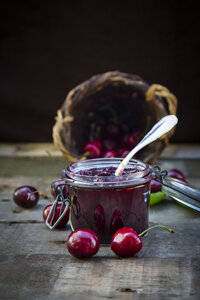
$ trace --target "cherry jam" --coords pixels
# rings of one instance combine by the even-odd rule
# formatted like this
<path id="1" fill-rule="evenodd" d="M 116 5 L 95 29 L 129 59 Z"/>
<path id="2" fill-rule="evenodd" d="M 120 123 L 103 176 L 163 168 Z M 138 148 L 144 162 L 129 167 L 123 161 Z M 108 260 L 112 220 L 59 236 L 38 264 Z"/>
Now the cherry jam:
<path id="1" fill-rule="evenodd" d="M 74 229 L 90 229 L 94 231 L 98 234 L 101 243 L 105 244 L 110 243 L 113 235 L 117 230 L 123 227 L 132 227 L 138 234 L 148 228 L 149 202 L 151 174 L 150 168 L 143 162 L 136 160 L 131 160 L 121 176 L 115 176 L 115 172 L 121 160 L 120 158 L 101 158 L 99 159 L 92 159 L 78 162 L 71 165 L 65 170 L 61 170 L 61 176 L 68 184 L 68 192 L 71 198 L 73 204 L 71 208 L 72 218 L 72 222 Z"/>

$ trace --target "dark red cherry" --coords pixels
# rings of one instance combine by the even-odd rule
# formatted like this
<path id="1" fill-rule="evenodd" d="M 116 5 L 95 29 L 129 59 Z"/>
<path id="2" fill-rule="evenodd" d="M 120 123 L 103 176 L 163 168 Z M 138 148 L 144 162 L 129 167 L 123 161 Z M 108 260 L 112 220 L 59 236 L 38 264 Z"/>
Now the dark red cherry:
<path id="1" fill-rule="evenodd" d="M 108 158 L 117 157 L 118 155 L 117 151 L 113 150 L 109 149 L 111 150 L 107 150 L 105 153 L 104 151 L 103 158 Z"/>
<path id="2" fill-rule="evenodd" d="M 56 228 L 64 228 L 66 225 L 69 219 L 69 215 L 70 209 L 69 207 L 66 213 L 62 218 L 58 224 L 57 224 Z M 45 222 L 49 214 L 52 207 L 52 204 L 51 204 L 47 206 L 43 209 L 43 218 Z M 61 206 L 62 208 L 62 203 L 58 203 L 57 205 L 54 221 L 52 225 L 55 224 L 55 223 L 58 219 L 60 214 Z M 53 213 L 52 211 L 50 218 L 48 222 L 50 223 L 52 219 Z M 64 212 L 64 209 L 63 210 Z"/>
<path id="3" fill-rule="evenodd" d="M 34 187 L 30 186 L 21 186 L 17 188 L 16 188 L 13 195 L 13 199 L 16 204 L 24 208 L 31 208 L 36 205 L 39 199 L 39 193 Z"/>
<path id="4" fill-rule="evenodd" d="M 161 191 L 162 189 L 162 184 L 154 179 L 152 179 L 151 182 L 151 193 L 155 193 Z"/>
<path id="5" fill-rule="evenodd" d="M 108 123 L 105 128 L 105 135 L 110 138 L 115 138 L 113 139 L 120 138 L 122 136 L 123 132 L 122 128 L 119 124 L 112 122 L 113 123 Z"/>
<path id="6" fill-rule="evenodd" d="M 121 149 L 117 149 L 119 150 L 117 151 L 119 155 L 121 158 L 125 158 L 128 154 L 130 151 L 130 149 L 128 148 L 119 148 Z"/>
<path id="7" fill-rule="evenodd" d="M 185 181 L 185 177 L 181 171 L 177 169 L 170 169 L 168 172 L 168 176 L 174 178 L 184 181 Z"/>
<path id="8" fill-rule="evenodd" d="M 98 252 L 99 248 L 99 239 L 97 235 L 94 231 L 87 229 L 80 229 L 73 231 L 69 236 L 67 240 L 67 248 L 70 254 L 78 258 L 86 258 L 90 257 L 94 255 Z"/>
<path id="9" fill-rule="evenodd" d="M 115 149 L 117 146 L 117 141 L 112 139 L 105 139 L 103 142 L 103 146 L 105 150 Z"/>
<path id="10" fill-rule="evenodd" d="M 92 143 L 96 145 L 99 149 L 102 149 L 103 145 L 103 143 L 101 139 L 95 139 L 91 141 Z"/>
<path id="11" fill-rule="evenodd" d="M 141 132 L 142 131 L 133 131 L 135 132 L 128 133 L 124 135 L 123 139 L 123 143 L 127 145 L 132 148 L 136 146 L 138 143 L 140 138 Z"/>
<path id="12" fill-rule="evenodd" d="M 64 198 L 67 198 L 67 189 L 66 185 L 61 185 L 56 188 L 58 189 L 62 189 L 63 194 Z M 51 188 L 51 193 L 54 198 L 56 197 L 54 188 L 52 186 Z M 67 183 L 63 180 L 61 181 L 55 181 L 54 183 L 55 185 L 63 183 L 63 184 Z"/>
<path id="13" fill-rule="evenodd" d="M 84 149 L 83 148 L 84 153 L 87 153 L 87 157 L 90 158 L 99 158 L 101 155 L 101 149 L 95 144 L 91 142 L 89 142 L 85 144 Z"/>
<path id="14" fill-rule="evenodd" d="M 127 257 L 135 255 L 135 254 L 141 250 L 142 246 L 142 241 L 134 229 L 127 227 L 123 227 L 125 228 L 120 229 L 116 232 L 112 238 L 111 243 L 111 247 L 112 251 L 116 254 L 121 257 Z"/>

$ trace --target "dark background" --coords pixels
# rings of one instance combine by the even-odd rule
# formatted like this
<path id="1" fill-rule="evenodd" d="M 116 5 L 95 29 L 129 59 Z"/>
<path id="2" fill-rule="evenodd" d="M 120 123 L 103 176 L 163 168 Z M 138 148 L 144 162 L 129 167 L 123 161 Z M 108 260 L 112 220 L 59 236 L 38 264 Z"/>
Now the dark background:
<path id="1" fill-rule="evenodd" d="M 103 1 L 49 1 L 34 0 L 30 1 L 5 1 L 1 6 L 0 28 L 1 32 L 0 63 L 0 99 L 1 103 L 0 138 L 2 142 L 47 142 L 52 141 L 52 128 L 57 110 L 63 103 L 68 92 L 75 86 L 95 74 L 115 70 L 139 75 L 149 83 L 159 83 L 169 88 L 177 97 L 179 101 L 178 116 L 180 120 L 172 142 L 200 142 L 199 126 L 200 100 L 199 92 L 200 82 L 200 35 L 200 15 L 196 1 L 178 1 L 172 0 L 162 1 Z"/>

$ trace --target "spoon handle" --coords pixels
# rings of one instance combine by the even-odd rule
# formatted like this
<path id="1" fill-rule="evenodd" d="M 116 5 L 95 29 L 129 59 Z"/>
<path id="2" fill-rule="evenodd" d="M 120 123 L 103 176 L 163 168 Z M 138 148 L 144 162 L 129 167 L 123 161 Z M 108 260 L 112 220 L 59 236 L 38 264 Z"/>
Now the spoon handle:
<path id="1" fill-rule="evenodd" d="M 135 146 L 129 153 L 119 165 L 115 173 L 115 176 L 118 176 L 122 174 L 127 164 L 132 157 L 140 150 L 144 147 L 157 139 L 168 132 L 169 131 L 177 124 L 178 120 L 176 116 L 174 115 L 168 115 L 164 117 L 152 127 L 152 128 L 143 138 L 140 142 L 140 143 Z"/>

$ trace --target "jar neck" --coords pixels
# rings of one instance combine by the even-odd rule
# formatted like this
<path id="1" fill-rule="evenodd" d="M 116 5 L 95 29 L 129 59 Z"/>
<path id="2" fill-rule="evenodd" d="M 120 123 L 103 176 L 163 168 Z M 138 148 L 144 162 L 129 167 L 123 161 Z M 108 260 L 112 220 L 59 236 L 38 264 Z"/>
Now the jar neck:
<path id="1" fill-rule="evenodd" d="M 130 186 L 134 186 L 138 185 L 143 184 L 151 180 L 151 168 L 146 164 L 138 160 L 130 160 L 124 172 L 121 176 L 115 176 L 114 173 L 120 163 L 124 159 L 118 158 L 101 158 L 97 159 L 91 159 L 77 162 L 68 166 L 66 170 L 62 170 L 60 174 L 63 179 L 71 185 L 79 187 L 96 188 L 113 188 Z"/>

